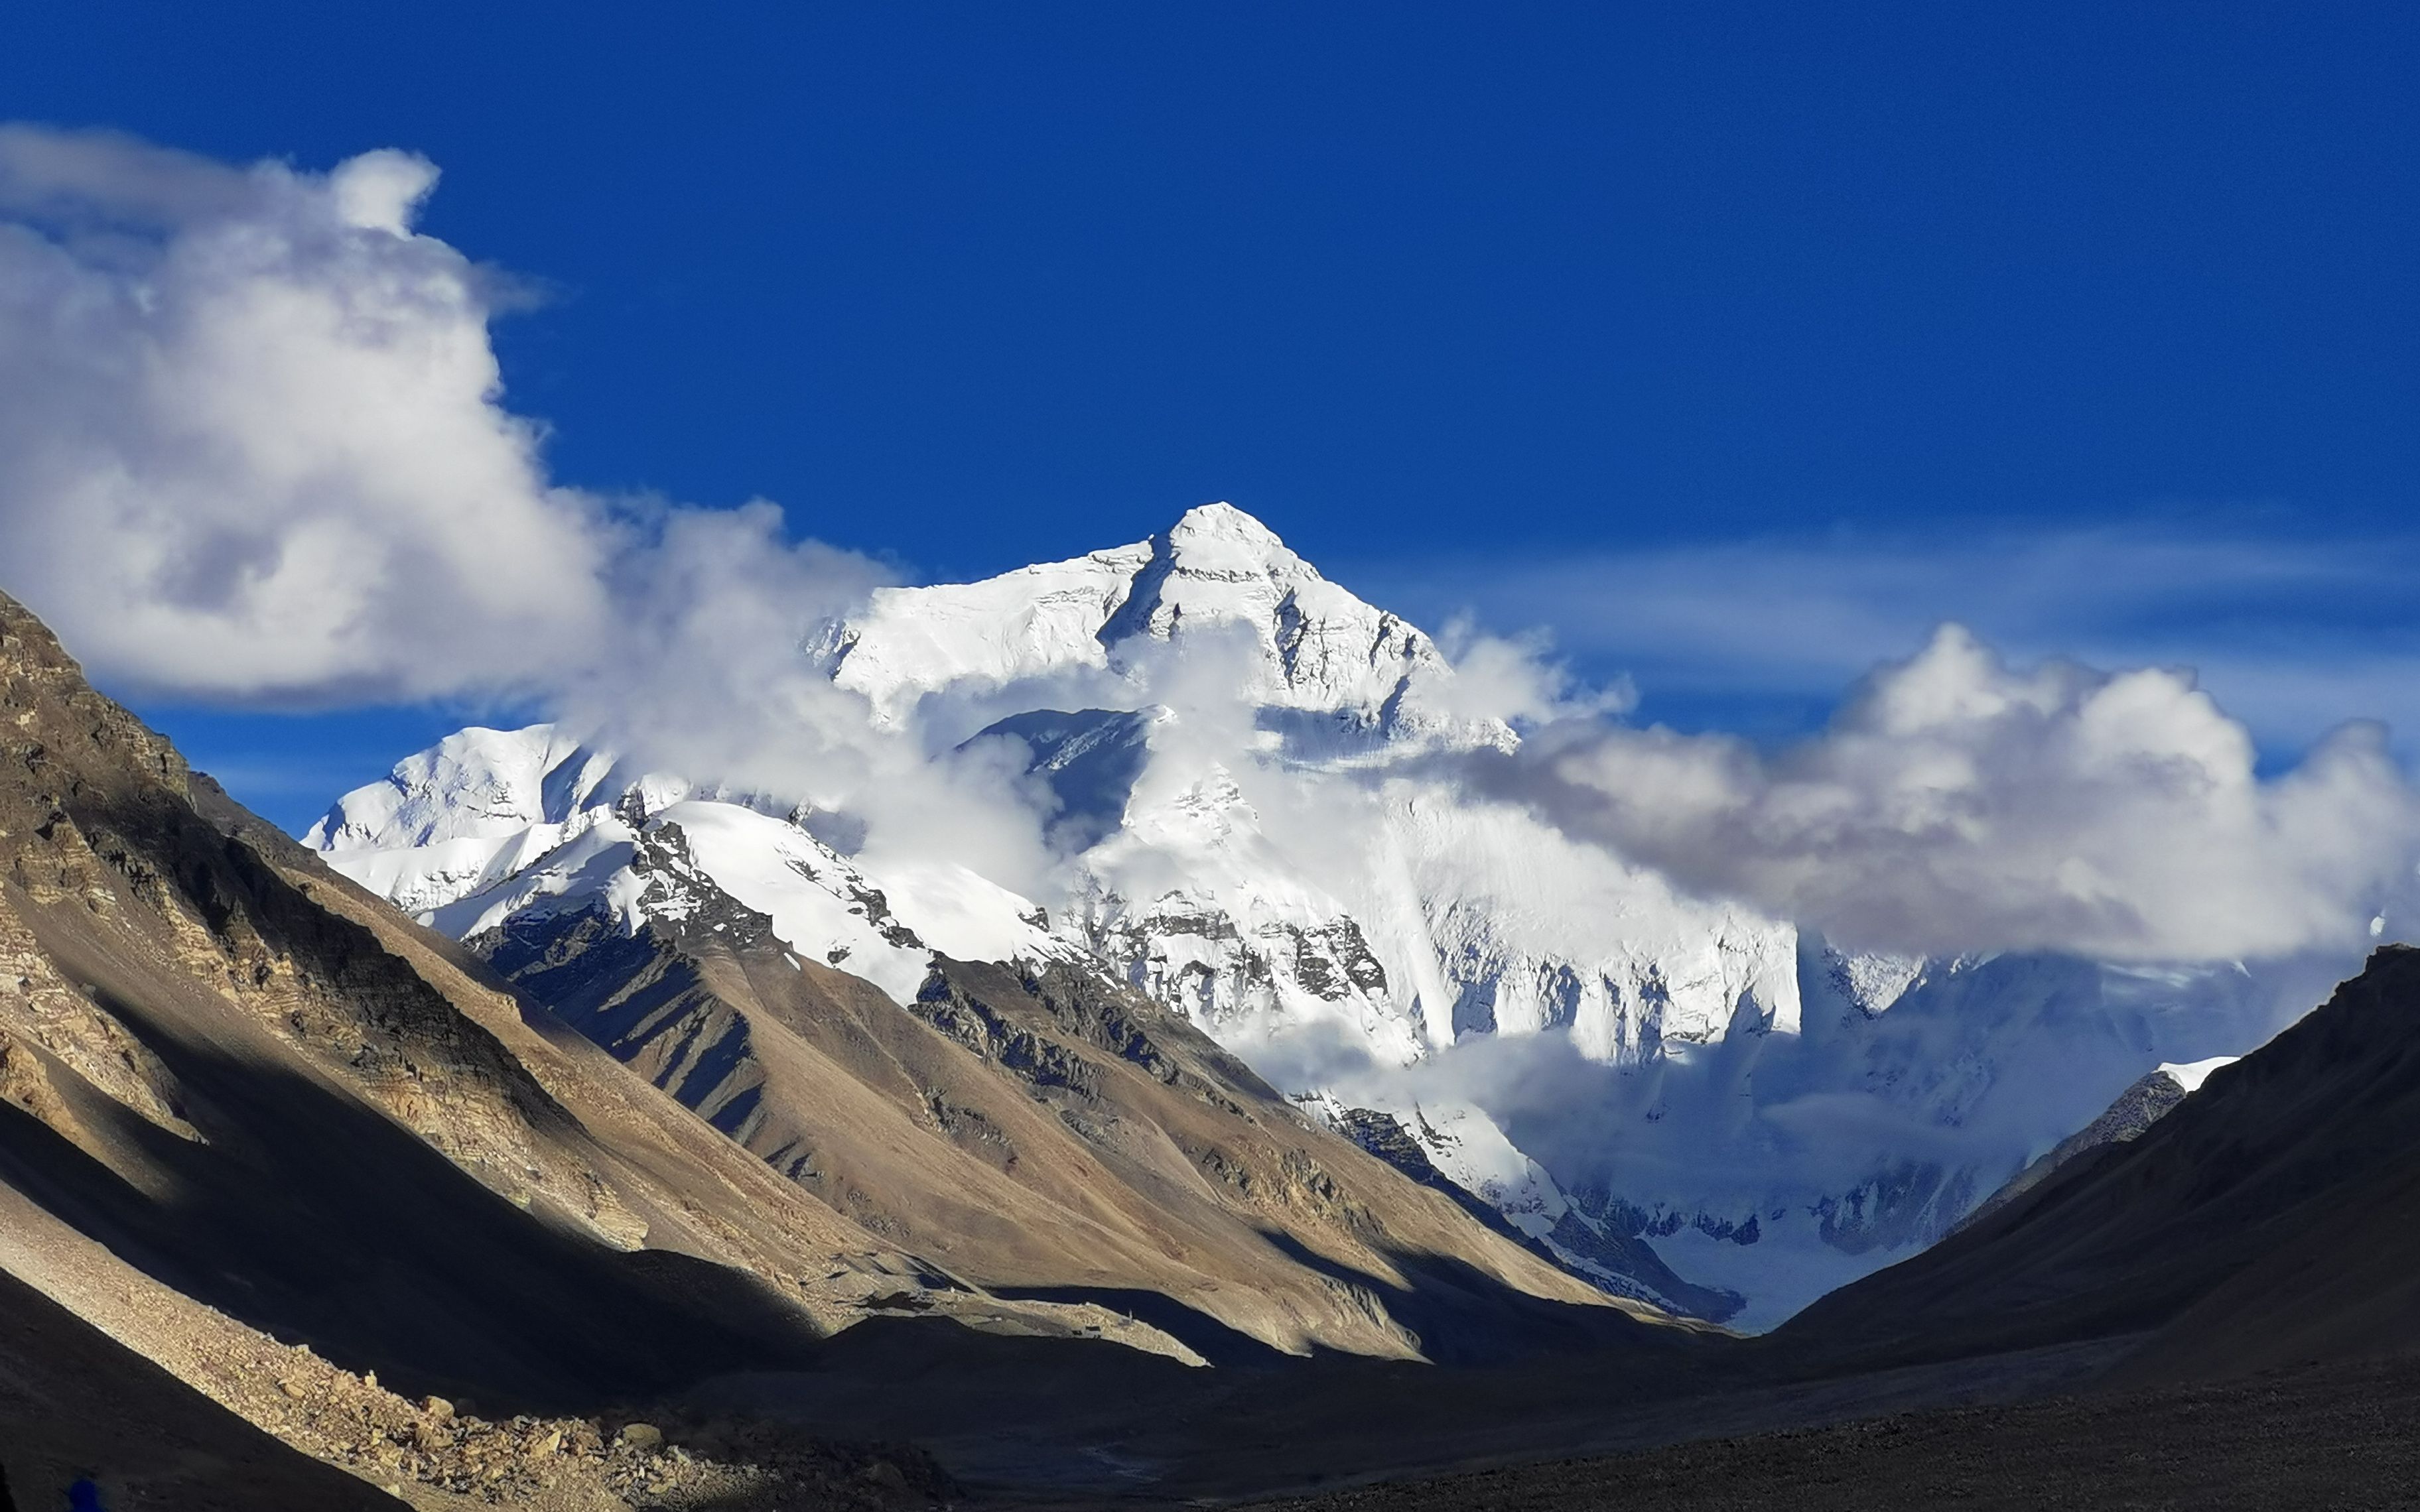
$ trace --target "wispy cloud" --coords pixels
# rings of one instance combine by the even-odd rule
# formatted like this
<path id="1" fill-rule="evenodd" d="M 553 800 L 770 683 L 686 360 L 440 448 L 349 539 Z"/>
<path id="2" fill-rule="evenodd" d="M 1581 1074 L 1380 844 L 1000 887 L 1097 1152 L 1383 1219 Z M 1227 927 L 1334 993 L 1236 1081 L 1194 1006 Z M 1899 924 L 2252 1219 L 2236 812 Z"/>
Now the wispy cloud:
<path id="1" fill-rule="evenodd" d="M 1435 619 L 1464 611 L 1500 630 L 1544 626 L 1561 653 L 1599 675 L 1635 677 L 1648 719 L 1679 702 L 1825 707 L 1876 663 L 1910 655 L 1941 623 L 1960 623 L 2019 659 L 2066 655 L 2103 666 L 2156 665 L 2185 668 L 2269 749 L 2297 751 L 2348 718 L 2384 719 L 2404 738 L 2420 738 L 2420 629 L 2406 567 L 2420 541 L 2330 538 L 2242 513 L 2198 519 L 2170 515 L 2103 528 L 1947 527 L 1926 534 L 1880 539 L 1839 534 L 1721 542 L 1528 560 L 1482 556 L 1438 563 L 1407 558 L 1350 564 L 1346 579 L 1405 612 Z"/>

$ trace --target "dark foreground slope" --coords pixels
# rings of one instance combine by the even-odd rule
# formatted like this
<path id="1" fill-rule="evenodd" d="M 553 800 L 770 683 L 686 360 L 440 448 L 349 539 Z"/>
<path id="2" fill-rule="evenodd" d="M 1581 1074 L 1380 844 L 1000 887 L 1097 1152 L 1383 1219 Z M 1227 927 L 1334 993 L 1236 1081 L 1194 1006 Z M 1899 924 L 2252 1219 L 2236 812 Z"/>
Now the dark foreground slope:
<path id="1" fill-rule="evenodd" d="M 2133 1335 L 2150 1335 L 2122 1369 L 2130 1381 L 2198 1379 L 2292 1364 L 2420 1349 L 2420 950 L 2390 946 L 2318 1010 L 2249 1057 L 2213 1073 L 2202 1089 L 2135 1139 L 2078 1162 L 2005 1209 L 1923 1254 L 1821 1300 L 1781 1332 L 1775 1344 L 1843 1365 L 1935 1359 Z"/>
<path id="2" fill-rule="evenodd" d="M 1895 1415 L 1797 1431 L 1681 1443 L 1630 1455 L 1551 1462 L 1263 1504 L 1264 1512 L 1933 1512 L 1937 1509 L 2235 1509 L 2408 1507 L 2420 1502 L 2420 1363 L 2408 1359 L 2311 1366 L 2226 1382 Z"/>

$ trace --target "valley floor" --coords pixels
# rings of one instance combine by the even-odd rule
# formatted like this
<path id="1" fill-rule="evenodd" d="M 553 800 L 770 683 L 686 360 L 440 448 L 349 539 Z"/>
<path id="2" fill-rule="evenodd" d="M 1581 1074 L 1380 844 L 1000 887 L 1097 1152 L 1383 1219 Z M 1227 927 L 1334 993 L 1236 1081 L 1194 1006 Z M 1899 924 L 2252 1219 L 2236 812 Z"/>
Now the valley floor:
<path id="1" fill-rule="evenodd" d="M 1260 1504 L 1261 1512 L 1579 1512 L 1790 1508 L 1790 1512 L 1884 1512 L 1902 1508 L 2377 1508 L 2420 1506 L 2420 1357 L 2304 1367 L 2227 1382 L 2134 1394 L 2088 1394 L 2009 1405 L 1911 1412 L 1801 1430 L 1681 1443 L 1631 1454 L 1536 1464 L 1423 1481 L 1369 1486 L 1306 1499 Z"/>
<path id="2" fill-rule="evenodd" d="M 1230 1504 L 1314 1489 L 1647 1449 L 1685 1440 L 1745 1436 L 1955 1404 L 2005 1404 L 2071 1389 L 2103 1373 L 2131 1342 L 2086 1344 L 1839 1377 L 1805 1376 L 1785 1356 L 1738 1353 L 1727 1340 L 1653 1359 L 1637 1352 L 1549 1357 L 1490 1369 L 1329 1360 L 1269 1368 L 1193 1369 L 1107 1346 L 977 1337 L 948 1324 L 863 1324 L 842 1336 L 823 1370 L 727 1379 L 691 1401 L 703 1415 L 770 1419 L 845 1440 L 915 1440 L 960 1482 L 966 1505 L 1064 1512 Z M 1413 1507 L 1462 1506 L 1452 1492 Z M 1410 1494 L 1393 1487 L 1362 1495 Z"/>

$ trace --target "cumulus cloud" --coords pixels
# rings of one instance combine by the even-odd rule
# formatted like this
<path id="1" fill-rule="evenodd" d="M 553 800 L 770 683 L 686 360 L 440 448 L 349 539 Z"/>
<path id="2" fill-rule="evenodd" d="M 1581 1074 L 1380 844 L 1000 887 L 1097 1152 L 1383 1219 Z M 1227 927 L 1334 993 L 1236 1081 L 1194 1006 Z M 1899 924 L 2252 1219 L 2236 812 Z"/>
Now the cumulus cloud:
<path id="1" fill-rule="evenodd" d="M 497 284 L 444 242 L 411 232 L 411 217 L 438 177 L 426 159 L 374 151 L 318 176 L 270 163 L 242 170 L 118 137 L 0 129 L 0 539 L 8 582 L 96 666 L 127 686 L 220 698 L 307 702 L 516 689 L 564 662 L 607 616 L 604 575 L 617 534 L 599 501 L 546 480 L 535 425 L 504 410 L 487 325 Z"/>
<path id="2" fill-rule="evenodd" d="M 1771 758 L 1740 740 L 1584 723 L 1554 728 L 1481 771 L 1484 786 L 1699 891 L 1745 900 L 1856 947 L 1936 953 L 2042 947 L 2116 960 L 2204 960 L 2268 956 L 2355 942 L 2387 894 L 2406 887 L 2420 837 L 2420 807 L 2374 726 L 2348 726 L 2323 741 L 2291 772 L 2263 780 L 2249 735 L 2183 672 L 2156 669 L 2104 674 L 2064 661 L 2013 670 L 1956 625 L 1943 627 L 1918 656 L 1871 673 L 1823 735 Z"/>
<path id="3" fill-rule="evenodd" d="M 813 542 L 788 544 L 781 510 L 760 500 L 736 510 L 665 509 L 640 522 L 608 578 L 613 614 L 588 656 L 557 670 L 551 701 L 564 721 L 643 765 L 847 814 L 864 827 L 870 859 L 948 858 L 1016 890 L 1036 890 L 1054 863 L 1041 841 L 1047 789 L 998 748 L 932 750 L 918 729 L 878 726 L 862 696 L 836 686 L 810 647 L 815 631 L 856 608 L 887 578 L 868 558 Z"/>
<path id="4" fill-rule="evenodd" d="M 413 224 L 439 171 L 411 153 L 373 150 L 320 175 L 271 162 L 240 168 L 112 134 L 0 126 L 0 574 L 101 676 L 133 691 L 230 703 L 318 706 L 447 698 L 533 702 L 636 760 L 753 791 L 857 809 L 874 841 L 896 848 L 949 844 L 1014 886 L 1047 863 L 1031 803 L 995 758 L 931 759 L 910 739 L 873 729 L 861 701 L 833 687 L 802 652 L 819 625 L 857 605 L 886 574 L 861 556 L 791 538 L 776 505 L 714 510 L 600 497 L 549 478 L 539 425 L 506 409 L 489 324 L 515 288 Z"/>
<path id="5" fill-rule="evenodd" d="M 1463 718 L 1497 720 L 1519 728 L 1559 719 L 1626 713 L 1637 704 L 1636 686 L 1625 675 L 1596 687 L 1586 685 L 1555 655 L 1552 636 L 1537 627 L 1510 637 L 1481 632 L 1474 617 L 1466 612 L 1450 619 L 1438 639 L 1439 649 L 1453 667 L 1453 677 L 1431 695 L 1442 712 Z"/>

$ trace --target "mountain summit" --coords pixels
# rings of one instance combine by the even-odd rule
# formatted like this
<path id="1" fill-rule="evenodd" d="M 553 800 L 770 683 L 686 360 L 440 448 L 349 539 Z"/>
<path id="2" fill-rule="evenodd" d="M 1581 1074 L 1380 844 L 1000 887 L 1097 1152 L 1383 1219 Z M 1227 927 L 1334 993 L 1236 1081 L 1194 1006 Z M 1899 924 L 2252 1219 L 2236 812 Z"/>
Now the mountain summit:
<path id="1" fill-rule="evenodd" d="M 1326 579 L 1253 516 L 1224 502 L 1199 505 L 1147 541 L 1017 570 L 976 583 L 877 590 L 862 615 L 829 627 L 819 645 L 838 685 L 867 696 L 879 720 L 897 721 L 920 696 L 967 685 L 1094 690 L 1135 680 L 1146 662 L 1171 647 L 1225 638 L 1240 657 L 1220 692 L 1258 707 L 1332 714 L 1363 730 L 1445 729 L 1454 722 L 1423 706 L 1422 694 L 1451 676 L 1451 668 L 1426 634 Z"/>

